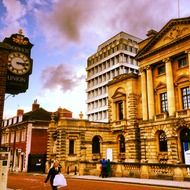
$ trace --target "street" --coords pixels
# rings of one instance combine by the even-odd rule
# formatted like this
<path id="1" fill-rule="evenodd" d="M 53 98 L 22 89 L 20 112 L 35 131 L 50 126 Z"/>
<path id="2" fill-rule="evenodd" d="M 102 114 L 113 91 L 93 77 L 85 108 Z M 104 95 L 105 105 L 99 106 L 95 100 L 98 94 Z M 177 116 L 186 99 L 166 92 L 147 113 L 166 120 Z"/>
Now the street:
<path id="1" fill-rule="evenodd" d="M 131 184 L 123 183 L 108 182 L 102 181 L 98 181 L 79 179 L 75 179 L 67 176 L 67 180 L 68 186 L 63 188 L 59 188 L 59 190 L 110 190 L 116 190 L 114 189 L 121 190 L 149 190 L 173 190 L 177 188 L 160 187 L 157 187 L 142 185 Z M 16 190 L 51 190 L 49 183 L 45 184 L 44 183 L 45 175 L 41 175 L 24 173 L 10 173 L 8 177 L 8 188 L 10 188 Z"/>

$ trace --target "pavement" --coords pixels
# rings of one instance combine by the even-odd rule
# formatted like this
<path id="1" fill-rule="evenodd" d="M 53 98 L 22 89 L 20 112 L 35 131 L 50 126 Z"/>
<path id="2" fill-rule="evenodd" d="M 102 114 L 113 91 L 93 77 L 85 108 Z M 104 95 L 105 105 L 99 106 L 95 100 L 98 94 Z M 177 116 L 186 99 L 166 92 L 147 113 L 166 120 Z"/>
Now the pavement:
<path id="1" fill-rule="evenodd" d="M 184 181 L 179 182 L 179 181 L 166 180 L 154 179 L 144 179 L 138 178 L 120 177 L 111 177 L 103 178 L 96 176 L 90 176 L 88 175 L 80 176 L 74 175 L 76 176 L 70 176 L 73 178 L 89 180 L 96 180 L 103 181 L 114 182 L 125 183 L 138 184 L 149 185 L 158 186 L 167 187 L 171 187 L 179 189 L 183 189 L 187 190 L 190 189 L 190 182 Z"/>
<path id="2" fill-rule="evenodd" d="M 173 188 L 186 190 L 190 190 L 190 182 L 186 181 L 174 181 L 170 180 L 152 179 L 144 179 L 138 178 L 120 177 L 108 177 L 104 178 L 97 176 L 85 175 L 81 176 L 75 175 L 69 175 L 64 177 L 70 178 L 86 180 L 92 180 L 103 181 L 112 182 L 121 183 L 138 184 L 154 186 L 167 187 Z M 13 189 L 7 188 L 7 190 L 15 190 Z M 36 175 L 41 175 L 39 174 L 33 174 Z"/>

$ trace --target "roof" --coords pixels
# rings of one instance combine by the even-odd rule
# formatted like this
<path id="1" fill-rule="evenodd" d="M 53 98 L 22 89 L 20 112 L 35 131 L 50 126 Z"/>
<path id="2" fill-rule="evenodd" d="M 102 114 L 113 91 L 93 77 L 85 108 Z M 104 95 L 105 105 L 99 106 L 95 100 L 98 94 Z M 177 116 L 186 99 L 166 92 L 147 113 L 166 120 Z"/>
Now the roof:
<path id="1" fill-rule="evenodd" d="M 171 19 L 159 32 L 155 33 L 155 34 L 152 38 L 143 48 L 139 50 L 135 58 L 138 60 L 140 60 L 147 55 L 147 52 L 162 38 L 165 34 L 171 30 L 171 28 L 178 24 L 190 24 L 190 17 L 185 17 L 183 18 Z M 176 35 L 172 42 L 166 45 L 172 45 L 177 42 L 180 38 L 180 34 L 179 36 Z M 154 52 L 152 50 L 152 54 L 153 53 L 157 52 L 156 51 L 156 49 Z M 165 47 L 167 46 L 163 46 L 163 48 Z M 178 33 L 177 29 L 176 30 Z"/>
<path id="2" fill-rule="evenodd" d="M 49 112 L 42 108 L 41 108 L 37 109 L 38 110 L 28 112 L 23 115 L 23 121 L 32 120 L 37 120 L 46 121 L 50 121 L 51 119 L 51 112 Z"/>

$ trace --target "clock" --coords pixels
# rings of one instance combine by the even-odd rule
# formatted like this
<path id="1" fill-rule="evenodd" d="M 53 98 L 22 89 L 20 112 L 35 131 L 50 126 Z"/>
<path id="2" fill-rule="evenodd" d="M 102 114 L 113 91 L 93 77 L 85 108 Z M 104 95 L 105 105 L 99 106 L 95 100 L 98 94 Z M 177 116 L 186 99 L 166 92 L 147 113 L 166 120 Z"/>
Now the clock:
<path id="1" fill-rule="evenodd" d="M 14 74 L 19 75 L 23 75 L 29 72 L 31 68 L 31 64 L 30 60 L 25 54 L 18 52 L 12 52 L 14 53 L 10 53 L 8 57 L 8 70 Z"/>

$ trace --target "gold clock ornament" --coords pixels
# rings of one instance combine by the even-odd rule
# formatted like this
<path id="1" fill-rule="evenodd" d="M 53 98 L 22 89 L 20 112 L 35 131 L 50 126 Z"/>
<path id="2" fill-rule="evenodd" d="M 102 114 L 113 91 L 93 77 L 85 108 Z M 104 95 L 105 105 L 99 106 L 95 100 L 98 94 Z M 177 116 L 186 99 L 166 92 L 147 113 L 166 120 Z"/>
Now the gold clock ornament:
<path id="1" fill-rule="evenodd" d="M 14 53 L 10 53 L 8 57 L 8 70 L 13 73 L 17 75 L 23 75 L 29 72 L 31 68 L 31 64 L 30 60 L 25 54 L 18 52 L 12 52 Z"/>

